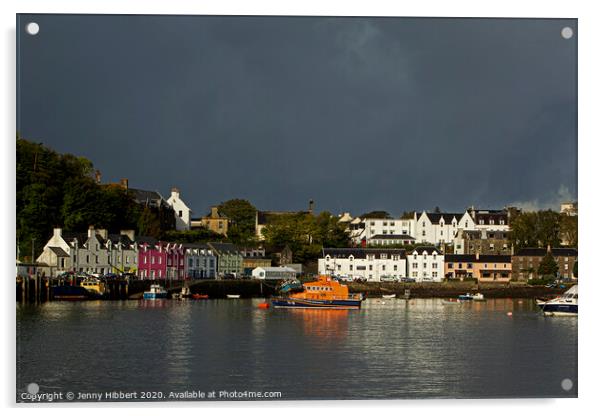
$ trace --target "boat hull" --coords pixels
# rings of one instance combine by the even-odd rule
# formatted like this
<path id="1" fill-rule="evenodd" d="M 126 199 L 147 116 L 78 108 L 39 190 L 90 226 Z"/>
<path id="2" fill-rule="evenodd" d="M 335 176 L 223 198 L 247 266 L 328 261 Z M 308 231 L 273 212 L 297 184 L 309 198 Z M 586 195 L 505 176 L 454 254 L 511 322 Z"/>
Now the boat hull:
<path id="1" fill-rule="evenodd" d="M 145 292 L 143 295 L 143 298 L 147 300 L 164 299 L 165 299 L 169 296 L 168 295 L 167 293 L 149 293 Z"/>
<path id="2" fill-rule="evenodd" d="M 548 316 L 578 316 L 578 305 L 562 304 L 549 304 L 549 303 L 540 306 L 544 314 Z"/>
<path id="3" fill-rule="evenodd" d="M 307 309 L 360 309 L 361 305 L 361 300 L 357 299 L 323 300 L 295 299 L 296 298 L 279 298 L 271 300 L 273 308 Z"/>
<path id="4" fill-rule="evenodd" d="M 62 286 L 52 286 L 52 300 L 68 300 L 72 301 L 85 300 L 90 300 L 99 299 L 103 297 L 99 294 L 88 290 L 83 287 L 79 286 L 72 286 L 66 285 Z"/>

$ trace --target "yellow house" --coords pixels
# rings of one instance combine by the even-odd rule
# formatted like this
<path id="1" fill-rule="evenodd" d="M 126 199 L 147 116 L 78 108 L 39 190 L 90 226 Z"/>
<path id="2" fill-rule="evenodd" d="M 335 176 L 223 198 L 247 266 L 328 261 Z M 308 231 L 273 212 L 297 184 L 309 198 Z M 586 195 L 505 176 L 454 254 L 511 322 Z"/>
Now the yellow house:
<path id="1" fill-rule="evenodd" d="M 510 255 L 482 255 L 478 254 L 461 255 L 451 254 L 445 255 L 445 277 L 451 279 L 475 278 L 480 282 L 506 282 L 510 281 L 512 272 L 512 263 Z"/>
<path id="2" fill-rule="evenodd" d="M 215 206 L 211 208 L 210 214 L 201 218 L 191 219 L 191 228 L 196 228 L 203 227 L 208 229 L 218 234 L 227 235 L 228 230 L 229 218 L 219 212 L 218 207 Z"/>

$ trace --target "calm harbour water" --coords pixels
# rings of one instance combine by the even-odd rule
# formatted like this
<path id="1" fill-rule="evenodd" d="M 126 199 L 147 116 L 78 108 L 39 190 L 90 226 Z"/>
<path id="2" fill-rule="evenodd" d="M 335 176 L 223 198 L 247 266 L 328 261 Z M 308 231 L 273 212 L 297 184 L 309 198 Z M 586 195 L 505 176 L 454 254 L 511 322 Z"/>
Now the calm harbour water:
<path id="1" fill-rule="evenodd" d="M 577 397 L 577 317 L 543 317 L 531 300 L 496 299 L 456 306 L 443 305 L 439 299 L 386 300 L 368 299 L 360 311 L 265 310 L 256 308 L 262 299 L 233 300 L 52 302 L 39 306 L 17 305 L 17 401 L 28 384 L 36 382 L 41 392 L 158 391 L 164 393 L 190 391 L 281 391 L 281 399 L 491 398 L 531 397 Z M 561 381 L 568 378 L 575 384 L 570 391 L 562 390 Z"/>

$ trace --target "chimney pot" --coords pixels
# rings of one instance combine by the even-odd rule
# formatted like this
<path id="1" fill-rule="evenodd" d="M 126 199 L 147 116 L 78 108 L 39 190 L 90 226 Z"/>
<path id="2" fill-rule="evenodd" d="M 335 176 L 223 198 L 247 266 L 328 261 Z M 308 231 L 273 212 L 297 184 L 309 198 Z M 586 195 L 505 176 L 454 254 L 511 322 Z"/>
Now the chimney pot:
<path id="1" fill-rule="evenodd" d="M 129 186 L 129 182 L 127 178 L 122 178 L 120 181 L 120 185 L 121 185 L 123 189 L 128 190 Z"/>

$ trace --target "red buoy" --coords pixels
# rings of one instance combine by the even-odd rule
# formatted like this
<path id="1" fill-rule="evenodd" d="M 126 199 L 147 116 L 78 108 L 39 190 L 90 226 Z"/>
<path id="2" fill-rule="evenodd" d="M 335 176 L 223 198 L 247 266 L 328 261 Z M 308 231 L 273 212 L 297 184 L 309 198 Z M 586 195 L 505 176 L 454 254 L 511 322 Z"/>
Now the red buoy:
<path id="1" fill-rule="evenodd" d="M 263 302 L 258 305 L 258 308 L 263 309 L 268 309 L 269 307 L 269 303 Z"/>

